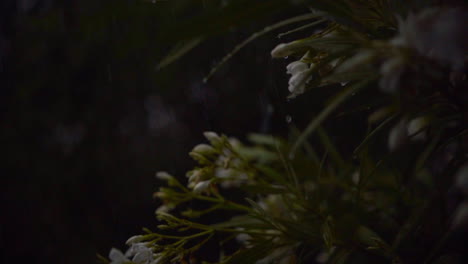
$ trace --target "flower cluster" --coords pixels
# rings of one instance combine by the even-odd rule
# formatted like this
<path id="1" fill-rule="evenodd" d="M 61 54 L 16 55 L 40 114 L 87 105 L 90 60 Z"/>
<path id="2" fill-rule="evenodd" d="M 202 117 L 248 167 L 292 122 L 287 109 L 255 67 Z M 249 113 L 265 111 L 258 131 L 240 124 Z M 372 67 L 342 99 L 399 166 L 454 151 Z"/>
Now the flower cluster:
<path id="1" fill-rule="evenodd" d="M 205 132 L 204 134 L 211 145 L 203 144 L 198 145 L 193 148 L 189 155 L 199 163 L 200 167 L 199 167 L 187 173 L 188 181 L 188 187 L 196 193 L 210 192 L 210 187 L 213 187 L 213 184 L 219 183 L 221 187 L 225 188 L 234 187 L 238 187 L 249 179 L 248 172 L 248 167 L 244 160 L 235 150 L 236 141 L 230 140 L 224 136 L 220 136 L 213 132 Z"/>
<path id="2" fill-rule="evenodd" d="M 109 254 L 109 259 L 111 260 L 110 264 L 162 264 L 162 258 L 161 254 L 154 254 L 152 248 L 146 243 L 137 242 L 144 238 L 141 236 L 133 236 L 127 240 L 127 245 L 130 246 L 124 255 L 119 249 L 112 248 Z"/>
<path id="3" fill-rule="evenodd" d="M 244 146 L 239 141 L 211 132 L 203 133 L 208 142 L 195 146 L 189 154 L 199 165 L 186 173 L 187 184 L 166 172 L 158 172 L 156 176 L 167 183 L 153 195 L 163 202 L 156 212 L 161 232 L 147 231 L 147 235 L 131 237 L 127 243 L 130 247 L 126 254 L 112 248 L 109 257 L 113 264 L 195 263 L 200 260 L 195 253 L 210 240 L 220 248 L 217 263 L 369 263 L 380 262 L 404 263 L 424 258 L 429 263 L 444 262 L 444 252 L 447 227 L 451 225 L 450 233 L 468 226 L 467 166 L 463 138 L 466 142 L 466 103 L 452 94 L 447 73 L 464 71 L 467 50 L 466 11 L 447 8 L 420 8 L 418 13 L 404 12 L 399 13 L 379 1 L 337 1 L 337 5 L 360 6 L 359 10 L 344 8 L 328 14 L 335 6 L 324 3 L 325 9 L 310 16 L 314 19 L 323 15 L 322 20 L 311 23 L 315 26 L 327 24 L 309 37 L 278 45 L 270 52 L 273 58 L 296 57 L 286 67 L 290 97 L 298 96 L 310 88 L 329 86 L 330 91 L 338 91 L 325 107 L 297 138 L 292 134 L 293 142 L 281 141 L 271 136 L 254 134 L 248 138 L 255 146 Z M 350 155 L 349 146 L 334 145 L 334 141 L 343 142 L 340 133 L 328 136 L 329 125 L 324 121 L 348 98 L 360 98 L 363 105 L 356 109 L 357 125 L 371 129 L 362 137 L 349 132 L 350 146 L 357 146 Z M 448 193 L 447 188 L 458 189 L 463 199 L 453 206 L 451 218 L 439 213 L 446 210 L 445 202 L 436 203 Z M 422 234 L 429 234 L 422 248 L 417 244 Z M 204 216 L 221 211 L 215 218 L 207 217 L 211 224 L 204 224 Z M 433 254 L 426 255 L 427 248 L 435 248 L 440 259 Z M 168 213 L 178 206 L 186 211 Z M 411 142 L 416 148 L 400 148 Z M 287 33 L 306 29 L 310 24 Z M 262 34 L 277 26 L 266 27 Z M 372 85 L 381 89 L 363 89 Z M 397 162 L 409 159 L 416 162 Z M 446 174 L 455 172 L 452 178 Z M 233 245 L 239 247 L 232 252 Z M 403 14 L 410 14 L 403 20 Z"/>

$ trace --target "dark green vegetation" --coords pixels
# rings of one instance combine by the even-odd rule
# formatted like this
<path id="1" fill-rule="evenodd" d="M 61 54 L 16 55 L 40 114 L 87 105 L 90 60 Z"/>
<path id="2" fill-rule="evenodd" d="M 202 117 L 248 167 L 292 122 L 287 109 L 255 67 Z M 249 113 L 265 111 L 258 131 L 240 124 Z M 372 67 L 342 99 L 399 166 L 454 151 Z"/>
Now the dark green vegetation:
<path id="1" fill-rule="evenodd" d="M 1 91 L 1 143 L 6 157 L 2 200 L 6 202 L 6 216 L 2 217 L 2 262 L 53 263 L 91 263 L 97 251 L 105 256 L 111 244 L 122 249 L 121 243 L 144 226 L 148 235 L 131 239 L 129 257 L 139 264 L 143 253 L 155 263 L 202 260 L 217 262 L 223 253 L 231 263 L 281 263 L 316 263 L 463 263 L 466 234 L 466 188 L 462 182 L 467 173 L 461 169 L 466 161 L 467 95 L 465 61 L 467 44 L 455 22 L 463 10 L 456 1 L 246 1 L 171 1 L 154 4 L 138 1 L 49 1 L 36 1 L 36 6 L 24 12 L 15 9 L 13 1 L 3 4 Z M 290 72 L 294 76 L 304 72 L 306 81 L 290 86 L 293 99 L 288 101 L 286 64 L 301 59 L 301 71 Z M 202 131 L 212 130 L 240 138 L 246 145 L 215 134 L 206 134 L 211 146 L 201 144 L 190 153 L 197 163 L 190 163 L 186 154 L 192 146 L 202 141 Z M 269 54 L 278 43 L 299 40 L 286 48 L 288 59 L 272 61 Z M 159 174 L 171 187 L 161 187 L 152 201 L 150 195 L 160 183 L 152 177 L 159 168 L 179 177 Z M 214 66 L 243 40 L 252 41 L 220 67 Z M 457 7 L 459 11 L 422 13 L 427 7 Z M 321 11 L 304 20 L 290 21 L 293 16 L 310 14 L 308 6 Z M 446 35 L 434 29 L 441 20 L 452 32 Z M 213 69 L 217 70 L 206 85 L 200 81 Z M 158 221 L 154 220 L 153 210 L 159 205 Z M 280 40 L 276 35 L 287 32 Z"/>

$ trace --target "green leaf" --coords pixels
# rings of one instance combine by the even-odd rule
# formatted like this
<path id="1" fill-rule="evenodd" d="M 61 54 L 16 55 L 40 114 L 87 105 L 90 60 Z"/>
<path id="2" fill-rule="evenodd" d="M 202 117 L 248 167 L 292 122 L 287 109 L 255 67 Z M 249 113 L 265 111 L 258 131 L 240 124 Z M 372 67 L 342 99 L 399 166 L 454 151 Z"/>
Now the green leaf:
<path id="1" fill-rule="evenodd" d="M 157 70 L 160 70 L 165 67 L 171 64 L 197 46 L 205 39 L 201 37 L 197 37 L 190 40 L 181 42 L 166 55 L 157 66 Z"/>
<path id="2" fill-rule="evenodd" d="M 294 155 L 297 150 L 307 139 L 324 120 L 339 106 L 347 99 L 355 93 L 370 83 L 374 78 L 368 78 L 357 83 L 345 89 L 340 94 L 336 95 L 333 99 L 319 114 L 316 118 L 311 121 L 304 131 L 293 145 L 290 155 Z"/>
<path id="3" fill-rule="evenodd" d="M 330 257 L 329 261 L 326 263 L 335 264 L 344 264 L 354 250 L 349 248 L 344 248 L 340 247 L 334 251 Z"/>
<path id="4" fill-rule="evenodd" d="M 398 116 L 395 114 L 388 118 L 384 121 L 367 135 L 364 139 L 360 144 L 354 151 L 354 154 L 356 154 L 360 152 L 370 141 L 376 134 L 384 128 L 385 128 L 387 124 L 388 124 L 394 119 Z"/>
<path id="5" fill-rule="evenodd" d="M 247 139 L 253 143 L 260 145 L 264 145 L 274 147 L 276 148 L 276 146 L 281 145 L 282 145 L 282 142 L 278 139 L 272 136 L 272 135 L 253 133 L 251 133 L 247 135 Z"/>
<path id="6" fill-rule="evenodd" d="M 339 168 L 343 168 L 345 165 L 345 163 L 341 155 L 333 143 L 325 130 L 321 126 L 317 126 L 317 133 L 320 139 L 320 141 L 325 148 L 327 152 L 337 165 Z"/>
<path id="7" fill-rule="evenodd" d="M 328 20 L 324 19 L 320 19 L 320 20 L 307 24 L 289 31 L 282 33 L 278 34 L 277 38 L 281 38 L 290 34 L 292 34 L 303 30 L 320 24 Z"/>
<path id="8" fill-rule="evenodd" d="M 266 27 L 262 30 L 253 34 L 249 37 L 236 46 L 235 46 L 233 50 L 223 57 L 220 62 L 213 67 L 209 73 L 204 79 L 203 81 L 206 82 L 216 73 L 219 68 L 223 65 L 245 46 L 254 40 L 270 32 L 287 25 L 290 24 L 319 17 L 319 15 L 315 14 L 303 14 L 305 15 L 296 16 Z"/>
<path id="9" fill-rule="evenodd" d="M 263 240 L 265 241 L 257 242 L 253 247 L 246 249 L 242 249 L 240 250 L 232 256 L 233 257 L 228 260 L 228 263 L 236 264 L 243 263 L 255 263 L 255 261 L 259 260 L 265 257 L 270 254 L 274 250 L 275 246 L 272 240 Z"/>

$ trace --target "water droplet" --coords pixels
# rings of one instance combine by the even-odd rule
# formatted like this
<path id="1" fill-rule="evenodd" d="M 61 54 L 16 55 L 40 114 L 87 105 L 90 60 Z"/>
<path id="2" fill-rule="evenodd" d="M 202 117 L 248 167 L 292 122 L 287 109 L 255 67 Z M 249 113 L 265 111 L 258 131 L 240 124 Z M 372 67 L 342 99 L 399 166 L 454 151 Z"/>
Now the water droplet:
<path id="1" fill-rule="evenodd" d="M 286 121 L 287 123 L 291 123 L 292 121 L 292 117 L 289 115 L 286 116 Z"/>

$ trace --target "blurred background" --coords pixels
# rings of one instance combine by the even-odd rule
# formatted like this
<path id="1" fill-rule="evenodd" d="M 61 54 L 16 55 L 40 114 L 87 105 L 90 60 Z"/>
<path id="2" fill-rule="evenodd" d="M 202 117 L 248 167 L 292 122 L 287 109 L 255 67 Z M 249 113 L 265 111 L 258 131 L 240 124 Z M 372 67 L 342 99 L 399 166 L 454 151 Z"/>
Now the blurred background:
<path id="1" fill-rule="evenodd" d="M 156 3 L 140 0 L 67 0 L 2 0 L 0 4 L 0 136 L 2 153 L 1 183 L 0 263 L 96 263 L 96 254 L 107 255 L 111 247 L 125 249 L 124 243 L 128 237 L 140 233 L 142 227 L 155 228 L 154 211 L 158 204 L 151 196 L 159 184 L 154 177 L 156 171 L 164 170 L 181 177 L 194 165 L 187 154 L 194 145 L 203 141 L 202 131 L 212 130 L 243 139 L 248 132 L 266 132 L 286 136 L 288 121 L 301 122 L 301 106 L 312 99 L 308 95 L 295 100 L 294 107 L 287 102 L 287 77 L 285 73 L 286 61 L 272 61 L 269 51 L 282 40 L 276 39 L 277 32 L 266 35 L 246 47 L 228 63 L 206 84 L 201 81 L 214 65 L 237 44 L 266 25 L 305 11 L 299 7 L 280 12 L 286 1 L 235 1 L 234 13 L 222 13 L 224 6 L 234 4 L 228 1 L 163 1 Z M 177 42 L 197 36 L 205 31 L 207 39 L 181 59 L 160 71 L 156 70 L 158 64 Z M 245 10 L 240 17 L 238 10 Z"/>

